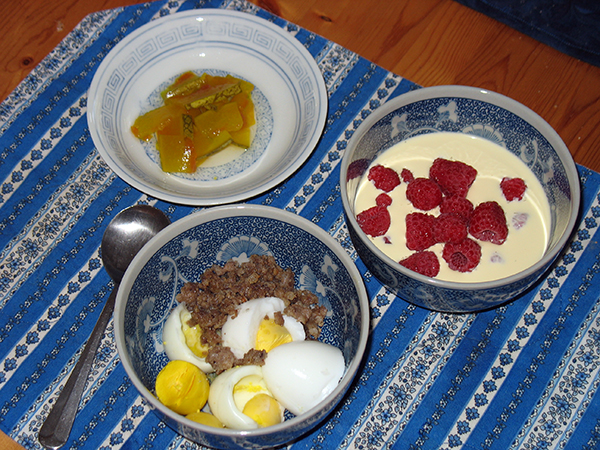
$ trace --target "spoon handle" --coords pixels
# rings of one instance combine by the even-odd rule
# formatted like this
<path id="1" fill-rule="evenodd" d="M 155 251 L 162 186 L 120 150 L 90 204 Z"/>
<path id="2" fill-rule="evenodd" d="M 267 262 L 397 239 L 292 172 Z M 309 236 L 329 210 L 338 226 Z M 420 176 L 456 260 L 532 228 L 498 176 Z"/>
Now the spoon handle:
<path id="1" fill-rule="evenodd" d="M 117 289 L 114 288 L 107 301 L 78 361 L 38 434 L 38 438 L 41 445 L 49 449 L 57 449 L 64 445 L 68 439 L 90 371 L 94 361 L 96 353 L 107 325 L 113 312 L 114 308 Z"/>

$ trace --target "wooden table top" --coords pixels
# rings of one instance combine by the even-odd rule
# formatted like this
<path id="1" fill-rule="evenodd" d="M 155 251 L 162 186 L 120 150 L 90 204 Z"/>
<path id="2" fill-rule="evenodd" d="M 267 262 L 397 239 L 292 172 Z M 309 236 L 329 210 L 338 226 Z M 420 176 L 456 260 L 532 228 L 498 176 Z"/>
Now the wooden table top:
<path id="1" fill-rule="evenodd" d="M 544 118 L 560 135 L 579 164 L 600 172 L 600 69 L 561 53 L 498 22 L 450 0 L 398 0 L 386 3 L 384 8 L 377 0 L 250 0 L 255 4 L 343 46 L 377 64 L 422 86 L 450 84 L 470 85 L 498 92 L 523 103 Z M 0 10 L 0 99 L 4 99 L 43 58 L 90 12 L 140 3 L 136 0 L 28 0 L 17 5 L 13 2 L 1 2 Z M 0 432 L 0 448 L 10 450 L 23 448 Z"/>

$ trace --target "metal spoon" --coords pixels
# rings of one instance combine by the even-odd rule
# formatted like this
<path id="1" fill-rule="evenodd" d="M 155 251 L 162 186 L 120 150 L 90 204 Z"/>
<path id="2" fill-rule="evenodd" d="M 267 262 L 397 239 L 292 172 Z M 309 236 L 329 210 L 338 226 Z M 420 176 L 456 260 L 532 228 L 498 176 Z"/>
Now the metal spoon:
<path id="1" fill-rule="evenodd" d="M 83 391 L 99 345 L 114 308 L 116 295 L 118 286 L 127 268 L 135 256 L 149 240 L 170 223 L 169 219 L 159 210 L 153 207 L 145 205 L 135 205 L 120 212 L 109 224 L 104 233 L 101 244 L 102 259 L 105 269 L 114 282 L 115 286 L 107 301 L 79 359 L 55 404 L 41 428 L 38 435 L 39 442 L 48 449 L 56 449 L 65 444 L 68 439 L 79 405 Z"/>

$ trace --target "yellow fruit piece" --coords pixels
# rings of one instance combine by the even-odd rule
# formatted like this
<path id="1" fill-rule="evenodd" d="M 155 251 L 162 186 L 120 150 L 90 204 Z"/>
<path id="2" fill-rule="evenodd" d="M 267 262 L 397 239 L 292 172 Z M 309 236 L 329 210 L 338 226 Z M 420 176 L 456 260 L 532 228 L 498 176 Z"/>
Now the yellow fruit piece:
<path id="1" fill-rule="evenodd" d="M 241 147 L 246 149 L 250 147 L 251 143 L 252 137 L 251 129 L 247 128 L 243 128 L 242 130 L 230 132 L 231 138 L 235 144 Z"/>
<path id="2" fill-rule="evenodd" d="M 186 340 L 186 344 L 195 355 L 202 358 L 206 357 L 209 349 L 207 345 L 202 345 L 201 339 L 202 335 L 202 330 L 198 324 L 191 327 L 185 322 L 182 321 L 182 331 Z"/>
<path id="3" fill-rule="evenodd" d="M 197 167 L 197 155 L 193 139 L 193 120 L 188 114 L 179 114 L 163 129 L 156 134 L 157 140 L 156 144 L 160 155 L 162 169 L 166 172 L 173 172 L 194 173 Z"/>
<path id="4" fill-rule="evenodd" d="M 146 141 L 150 140 L 155 133 L 162 131 L 169 126 L 183 114 L 185 113 L 185 110 L 179 107 L 166 105 L 150 111 L 137 118 L 131 128 L 134 135 L 138 138 Z"/>
<path id="5" fill-rule="evenodd" d="M 207 402 L 210 385 L 206 376 L 199 368 L 192 364 L 185 361 L 176 360 L 169 362 L 161 371 L 156 378 L 155 388 L 158 399 L 166 406 L 176 412 L 182 415 L 187 415 L 192 413 L 199 412 Z"/>
<path id="6" fill-rule="evenodd" d="M 278 324 L 272 319 L 263 319 L 259 326 L 256 337 L 256 344 L 255 348 L 258 350 L 264 350 L 268 352 L 274 348 L 285 343 L 292 342 L 292 337 L 286 328 Z"/>
<path id="7" fill-rule="evenodd" d="M 186 418 L 198 423 L 217 428 L 224 428 L 224 426 L 217 417 L 212 414 L 200 411 L 186 415 Z"/>
<path id="8" fill-rule="evenodd" d="M 271 426 L 280 423 L 282 420 L 282 409 L 279 403 L 272 397 L 266 394 L 262 393 L 256 395 L 247 402 L 242 412 L 254 420 L 260 428 Z"/>
<path id="9" fill-rule="evenodd" d="M 131 128 L 134 135 L 140 139 L 148 141 L 155 135 L 163 172 L 175 172 L 192 173 L 211 155 L 225 148 L 232 143 L 244 149 L 249 148 L 252 140 L 252 126 L 256 123 L 254 105 L 251 95 L 254 88 L 253 84 L 230 75 L 224 76 L 214 76 L 204 73 L 200 76 L 188 71 L 181 75 L 161 93 L 165 105 L 138 117 Z"/>

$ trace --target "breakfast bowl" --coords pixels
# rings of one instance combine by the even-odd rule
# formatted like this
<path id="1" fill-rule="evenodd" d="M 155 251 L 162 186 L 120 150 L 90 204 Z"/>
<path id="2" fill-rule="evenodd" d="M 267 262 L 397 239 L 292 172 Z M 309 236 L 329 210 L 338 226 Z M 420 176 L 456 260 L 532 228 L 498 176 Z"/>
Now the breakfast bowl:
<path id="1" fill-rule="evenodd" d="M 117 175 L 132 186 L 153 197 L 180 204 L 205 206 L 239 202 L 260 194 L 282 182 L 297 170 L 311 154 L 319 140 L 325 123 L 328 97 L 321 72 L 313 56 L 291 33 L 265 19 L 246 12 L 208 8 L 178 12 L 155 19 L 128 34 L 106 55 L 96 71 L 88 92 L 87 118 L 91 136 L 100 155 Z M 247 149 L 232 145 L 210 156 L 192 173 L 164 172 L 154 139 L 147 142 L 133 135 L 131 128 L 138 117 L 163 105 L 162 92 L 183 74 L 189 72 L 202 76 L 225 77 L 229 75 L 254 85 L 251 95 L 254 106 L 255 123 L 252 127 L 251 143 Z"/>
<path id="2" fill-rule="evenodd" d="M 350 140 L 341 164 L 340 179 L 342 200 L 350 236 L 360 258 L 374 275 L 392 292 L 406 301 L 434 311 L 465 313 L 490 309 L 513 300 L 532 287 L 551 266 L 569 239 L 578 218 L 580 202 L 580 188 L 577 169 L 568 149 L 555 131 L 538 115 L 520 103 L 497 93 L 466 86 L 439 86 L 414 90 L 394 98 L 377 109 L 360 124 Z M 467 237 L 470 245 L 479 248 L 474 265 L 448 269 L 455 248 L 446 245 L 443 239 L 421 224 L 427 222 L 433 224 L 442 214 L 442 200 L 453 196 L 470 199 L 471 211 L 481 203 L 496 203 L 504 213 L 504 225 L 494 225 L 505 230 L 502 239 L 477 241 L 474 229 L 481 227 L 482 219 L 462 218 L 466 230 L 460 239 Z M 363 214 L 379 192 L 388 200 L 383 204 L 377 199 L 377 210 L 390 217 L 388 227 L 376 232 L 365 227 Z M 427 179 L 421 185 L 435 181 L 433 190 L 442 191 L 430 206 L 418 208 L 413 203 L 417 185 L 415 178 Z M 392 167 L 397 174 L 396 188 L 386 193 L 376 186 L 376 175 L 370 168 L 378 165 L 387 169 Z M 463 173 L 449 171 L 440 175 L 439 167 L 471 167 L 473 185 L 462 191 L 445 186 L 466 179 Z M 519 198 L 510 196 L 500 184 L 504 179 L 521 180 L 524 187 Z M 423 258 L 427 252 L 434 254 L 431 272 L 406 259 L 417 253 Z M 424 215 L 434 217 L 418 223 Z M 436 236 L 429 241 L 421 236 Z"/>
<path id="3" fill-rule="evenodd" d="M 125 274 L 118 291 L 115 309 L 115 338 L 119 354 L 125 369 L 132 382 L 156 414 L 177 432 L 194 442 L 214 448 L 274 448 L 298 439 L 314 428 L 331 413 L 347 392 L 361 362 L 369 332 L 369 302 L 363 281 L 353 261 L 337 242 L 323 230 L 300 216 L 271 207 L 242 204 L 210 208 L 183 218 L 167 227 L 148 243 L 135 258 Z M 186 283 L 199 282 L 202 274 L 213 266 L 224 266 L 227 261 L 243 264 L 257 257 L 272 257 L 283 270 L 292 270 L 295 289 L 312 292 L 325 313 L 319 338 L 302 341 L 335 351 L 342 358 L 340 379 L 317 397 L 317 402 L 293 414 L 286 410 L 283 422 L 260 428 L 217 428 L 199 423 L 166 407 L 157 397 L 157 376 L 173 357 L 167 356 L 169 338 L 166 329 L 175 309 L 182 306 L 176 298 Z M 307 376 L 305 388 L 299 384 L 289 396 L 311 397 L 311 373 L 328 371 L 315 359 L 297 370 Z M 232 406 L 228 403 L 212 403 L 209 397 L 209 409 L 214 413 Z M 263 368 L 265 372 L 274 351 L 298 343 L 292 342 L 270 350 Z M 211 380 L 211 395 L 217 381 Z"/>

